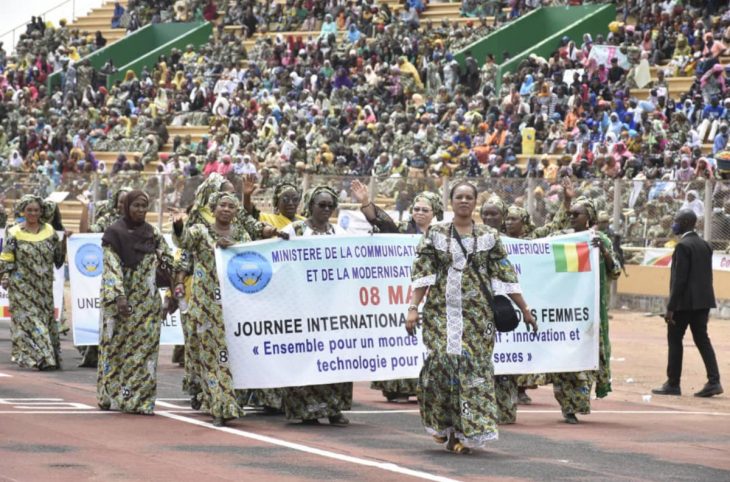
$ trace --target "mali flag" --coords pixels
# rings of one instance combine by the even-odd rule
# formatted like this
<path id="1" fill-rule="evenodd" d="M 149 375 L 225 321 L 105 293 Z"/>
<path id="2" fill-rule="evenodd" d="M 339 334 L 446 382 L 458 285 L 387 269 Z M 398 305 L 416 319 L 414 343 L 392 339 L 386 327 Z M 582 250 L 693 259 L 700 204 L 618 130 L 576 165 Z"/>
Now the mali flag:
<path id="1" fill-rule="evenodd" d="M 586 241 L 581 243 L 576 243 L 554 244 L 553 249 L 556 272 L 587 272 L 591 271 L 589 251 L 589 245 Z"/>

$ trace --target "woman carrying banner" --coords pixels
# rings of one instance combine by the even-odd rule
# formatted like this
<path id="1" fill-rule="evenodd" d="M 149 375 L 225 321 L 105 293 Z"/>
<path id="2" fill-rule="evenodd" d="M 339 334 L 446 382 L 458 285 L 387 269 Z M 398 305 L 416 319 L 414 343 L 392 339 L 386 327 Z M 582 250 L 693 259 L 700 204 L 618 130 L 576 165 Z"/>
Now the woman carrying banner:
<path id="1" fill-rule="evenodd" d="M 415 196 L 410 209 L 411 219 L 407 221 L 396 222 L 382 209 L 374 204 L 370 199 L 368 188 L 358 180 L 354 180 L 351 185 L 351 192 L 354 199 L 361 203 L 361 209 L 367 221 L 380 233 L 423 234 L 428 230 L 434 217 L 440 222 L 443 218 L 443 206 L 439 195 L 431 192 L 423 192 Z M 390 402 L 407 402 L 409 397 L 417 395 L 418 378 L 371 382 L 370 388 L 382 391 L 383 396 Z"/>
<path id="2" fill-rule="evenodd" d="M 418 306 L 428 290 L 428 296 L 423 308 L 423 340 L 429 353 L 419 376 L 419 401 L 422 423 L 438 444 L 445 444 L 447 450 L 460 454 L 469 453 L 471 448 L 482 447 L 486 442 L 498 439 L 497 410 L 494 392 L 494 369 L 492 357 L 496 329 L 491 308 L 480 287 L 479 278 L 490 280 L 492 293 L 509 296 L 518 306 L 527 325 L 536 330 L 536 324 L 521 294 L 517 276 L 508 258 L 497 231 L 485 225 L 476 225 L 472 219 L 477 197 L 476 187 L 462 180 L 451 189 L 450 197 L 454 215 L 454 222 L 434 225 L 422 238 L 413 265 L 413 304 L 409 306 L 406 327 L 409 334 L 414 335 L 419 317 Z"/>
<path id="3" fill-rule="evenodd" d="M 228 364 L 228 358 L 215 257 L 216 246 L 225 248 L 234 244 L 249 242 L 250 238 L 247 232 L 238 224 L 234 222 L 240 205 L 234 193 L 222 191 L 212 194 L 209 201 L 209 207 L 215 218 L 213 224 L 197 224 L 190 226 L 185 230 L 183 242 L 185 262 L 192 263 L 195 267 L 190 296 L 190 308 L 186 314 L 187 322 L 194 332 L 197 340 L 196 368 L 196 378 L 200 383 L 200 393 L 195 394 L 196 400 L 195 406 L 200 407 L 213 417 L 213 425 L 222 426 L 226 421 L 244 416 L 244 411 L 237 398 Z"/>
<path id="4" fill-rule="evenodd" d="M 526 209 L 519 206 L 507 206 L 498 196 L 492 195 L 483 205 L 481 211 L 482 220 L 502 233 L 514 238 L 533 239 L 547 236 L 554 231 L 566 227 L 567 219 L 567 214 L 573 194 L 571 180 L 566 177 L 562 182 L 565 193 L 562 204 L 550 223 L 538 228 L 533 225 L 529 214 Z M 545 383 L 543 375 L 497 375 L 495 382 L 495 393 L 498 409 L 498 420 L 500 424 L 510 424 L 516 422 L 517 412 L 517 403 L 530 404 L 532 401 L 526 392 L 526 388 L 533 388 L 537 385 Z"/>
<path id="5" fill-rule="evenodd" d="M 11 313 L 11 360 L 21 367 L 35 368 L 39 370 L 61 369 L 59 328 L 54 317 L 53 286 L 54 268 L 60 268 L 65 261 L 66 249 L 66 236 L 62 242 L 53 227 L 43 221 L 44 212 L 51 211 L 51 205 L 35 195 L 25 195 L 19 201 L 15 210 L 23 216 L 25 221 L 8 228 L 0 260 L 0 282 L 3 288 L 8 290 L 9 306 Z"/>
<path id="6" fill-rule="evenodd" d="M 213 195 L 219 192 L 235 193 L 235 189 L 232 183 L 218 173 L 213 173 L 197 188 L 193 203 L 186 215 L 178 211 L 173 213 L 173 239 L 176 245 L 182 247 L 185 233 L 189 227 L 196 225 L 212 226 L 215 222 L 215 217 L 210 207 L 210 201 Z M 173 355 L 173 363 L 183 363 L 185 367 L 185 375 L 183 379 L 183 390 L 191 396 L 191 405 L 196 409 L 200 408 L 198 394 L 202 391 L 201 382 L 198 378 L 200 371 L 198 367 L 199 340 L 194 326 L 186 313 L 181 313 L 182 324 L 185 337 L 185 347 L 176 346 Z M 233 224 L 242 227 L 249 235 L 250 239 L 267 238 L 279 233 L 277 229 L 255 220 L 242 209 L 237 209 Z M 175 292 L 181 294 L 186 292 L 189 297 L 192 293 L 192 274 L 194 270 L 194 264 L 186 259 L 183 252 L 182 266 L 187 275 L 184 282 L 185 288 L 176 287 Z M 278 394 L 272 390 L 267 397 L 261 395 L 257 398 L 266 399 L 264 405 L 278 409 L 281 403 Z M 187 300 L 189 306 L 191 299 Z"/>
<path id="7" fill-rule="evenodd" d="M 287 419 L 301 419 L 304 424 L 317 425 L 320 418 L 328 418 L 331 425 L 346 425 L 350 422 L 341 412 L 351 408 L 353 383 L 336 383 L 335 384 L 289 387 L 284 389 L 283 404 Z M 342 235 L 346 233 L 340 226 L 329 224 L 329 219 L 337 208 L 337 193 L 329 187 L 321 186 L 312 189 L 305 195 L 304 204 L 306 220 L 293 222 L 282 231 L 291 238 L 324 235 Z"/>
<path id="8" fill-rule="evenodd" d="M 156 280 L 159 275 L 172 278 L 174 262 L 170 249 L 157 229 L 144 221 L 149 207 L 149 198 L 143 191 L 133 190 L 127 194 L 124 205 L 123 217 L 108 228 L 102 237 L 103 265 L 101 300 L 103 314 L 99 354 L 97 389 L 97 400 L 101 409 L 149 415 L 153 414 L 156 394 L 156 374 L 160 335 L 160 323 L 164 314 Z M 177 308 L 171 299 L 167 309 L 171 312 Z"/>
<path id="9" fill-rule="evenodd" d="M 610 240 L 606 235 L 597 230 L 591 244 L 599 250 L 600 302 L 600 324 L 599 367 L 597 372 L 576 372 L 552 374 L 548 375 L 548 382 L 552 382 L 555 398 L 559 403 L 566 423 L 578 424 L 577 414 L 590 414 L 590 395 L 592 384 L 596 381 L 596 397 L 601 398 L 606 397 L 611 390 L 609 325 L 608 321 L 608 305 L 610 293 L 610 281 L 618 278 L 621 269 Z M 597 212 L 592 201 L 584 197 L 579 197 L 573 203 L 568 213 L 572 229 L 554 234 L 564 234 L 568 232 L 584 232 L 596 224 Z"/>
<path id="10" fill-rule="evenodd" d="M 89 225 L 88 199 L 84 198 L 80 200 L 82 204 L 82 209 L 80 227 L 79 232 L 84 233 L 88 232 L 95 233 L 102 233 L 122 216 L 126 196 L 132 189 L 128 187 L 122 187 L 114 193 L 109 201 L 104 201 L 105 204 L 99 206 L 96 216 L 94 224 Z M 81 363 L 77 366 L 81 367 L 96 368 L 98 363 L 98 346 L 94 345 L 80 346 L 78 349 L 82 356 Z"/>

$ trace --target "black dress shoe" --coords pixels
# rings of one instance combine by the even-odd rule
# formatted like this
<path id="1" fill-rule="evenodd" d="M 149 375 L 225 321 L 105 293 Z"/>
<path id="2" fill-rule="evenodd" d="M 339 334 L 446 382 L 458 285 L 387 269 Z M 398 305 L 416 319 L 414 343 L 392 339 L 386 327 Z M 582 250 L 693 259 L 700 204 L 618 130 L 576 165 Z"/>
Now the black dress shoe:
<path id="1" fill-rule="evenodd" d="M 696 397 L 710 397 L 715 395 L 719 395 L 723 393 L 723 389 L 720 383 L 710 384 L 712 383 L 707 383 L 703 388 L 703 389 L 693 395 Z"/>
<path id="2" fill-rule="evenodd" d="M 681 395 L 681 390 L 679 386 L 673 386 L 666 383 L 658 388 L 652 389 L 652 394 L 663 395 L 675 395 L 677 396 Z"/>

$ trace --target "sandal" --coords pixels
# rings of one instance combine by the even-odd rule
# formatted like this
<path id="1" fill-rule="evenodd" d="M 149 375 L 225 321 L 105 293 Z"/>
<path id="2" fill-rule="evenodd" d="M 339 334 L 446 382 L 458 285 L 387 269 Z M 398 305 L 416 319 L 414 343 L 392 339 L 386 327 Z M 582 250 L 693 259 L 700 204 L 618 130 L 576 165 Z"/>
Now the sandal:
<path id="1" fill-rule="evenodd" d="M 461 455 L 468 455 L 472 453 L 471 449 L 462 444 L 459 440 L 455 438 L 451 438 L 448 443 L 446 447 L 447 450 L 456 454 Z"/>
<path id="2" fill-rule="evenodd" d="M 433 439 L 437 444 L 444 444 L 448 441 L 448 437 L 444 436 L 439 436 L 435 435 L 434 434 Z"/>

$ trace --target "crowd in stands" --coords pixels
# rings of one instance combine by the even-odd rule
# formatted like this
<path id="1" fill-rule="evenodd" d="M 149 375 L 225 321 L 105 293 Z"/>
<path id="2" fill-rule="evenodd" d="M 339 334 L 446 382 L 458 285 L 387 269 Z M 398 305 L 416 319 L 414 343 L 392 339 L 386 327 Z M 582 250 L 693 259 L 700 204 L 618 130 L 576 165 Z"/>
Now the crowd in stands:
<path id="1" fill-rule="evenodd" d="M 564 37 L 548 58 L 532 55 L 499 81 L 496 67 L 515 53 L 506 48 L 500 55 L 477 60 L 469 51 L 460 65 L 454 54 L 540 3 L 536 1 L 495 2 L 463 0 L 462 15 L 475 17 L 467 22 L 429 21 L 418 16 L 428 6 L 421 0 L 406 0 L 398 9 L 369 0 L 299 0 L 251 2 L 132 0 L 114 11 L 113 26 L 133 30 L 148 23 L 204 19 L 218 22 L 210 41 L 202 47 L 176 50 L 139 74 L 131 71 L 109 88 L 103 79 L 114 67 L 98 72 L 80 58 L 104 44 L 96 38 L 66 27 L 32 22 L 12 54 L 0 49 L 0 130 L 0 170 L 33 174 L 45 191 L 61 188 L 72 192 L 96 171 L 111 179 L 122 174 L 153 194 L 161 179 L 141 177 L 145 164 L 168 176 L 169 201 L 184 206 L 197 184 L 213 171 L 233 177 L 255 173 L 263 189 L 285 180 L 300 182 L 303 175 L 377 176 L 383 192 L 398 198 L 408 177 L 419 180 L 413 191 L 438 187 L 445 177 L 468 177 L 484 183 L 493 178 L 536 178 L 536 201 L 556 205 L 560 177 L 568 175 L 581 180 L 680 181 L 690 183 L 679 195 L 640 189 L 630 206 L 637 210 L 657 209 L 658 220 L 673 213 L 691 187 L 702 192 L 705 179 L 728 178 L 717 159 L 727 147 L 730 100 L 723 57 L 730 54 L 730 9 L 709 1 L 631 1 L 618 3 L 619 19 L 607 27 L 608 35 L 584 35 L 581 43 Z M 208 125 L 210 133 L 200 142 L 168 135 L 167 125 Z M 620 54 L 601 64 L 591 54 L 594 46 L 615 46 Z M 692 77 L 691 88 L 675 96 L 670 89 L 672 77 Z M 302 30 L 301 35 L 257 35 L 254 47 L 246 49 L 242 39 L 258 33 Z M 54 71 L 61 71 L 61 85 L 48 93 L 45 80 Z M 102 151 L 120 152 L 117 161 L 107 166 L 94 155 Z M 728 189 L 716 188 L 714 203 L 722 207 Z M 611 189 L 596 190 L 606 208 Z M 508 200 L 524 204 L 524 187 Z"/>

